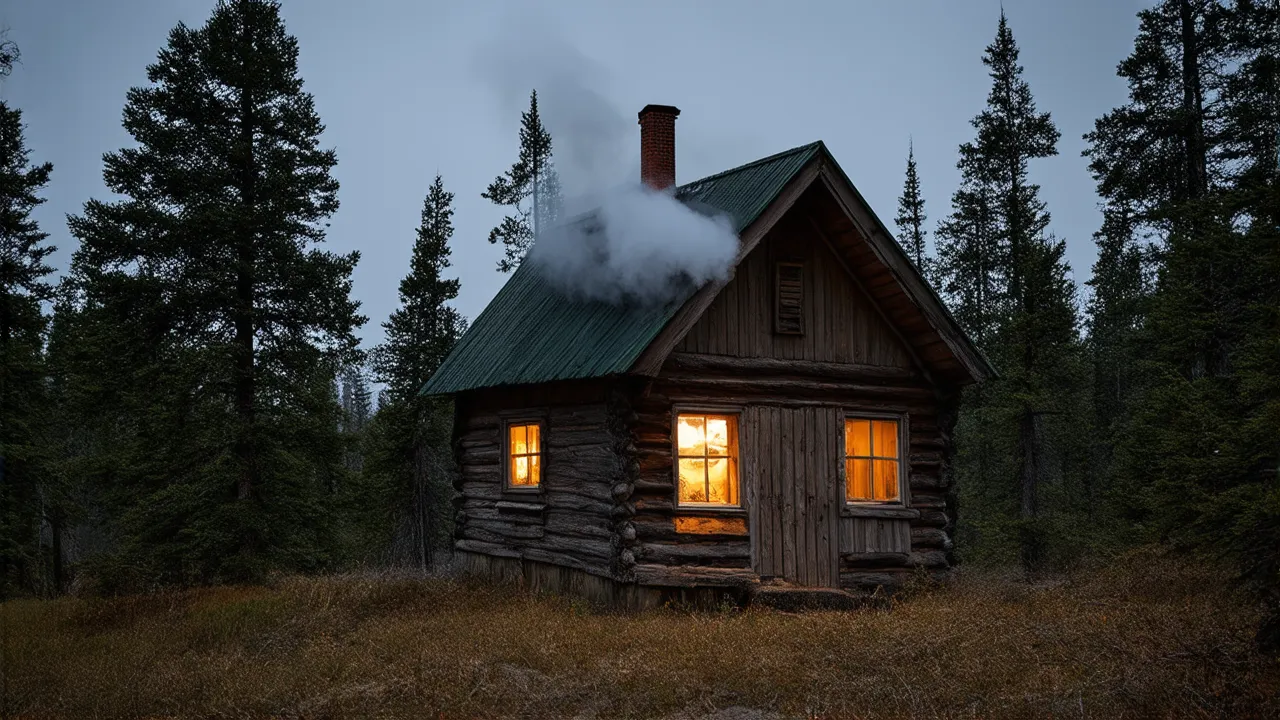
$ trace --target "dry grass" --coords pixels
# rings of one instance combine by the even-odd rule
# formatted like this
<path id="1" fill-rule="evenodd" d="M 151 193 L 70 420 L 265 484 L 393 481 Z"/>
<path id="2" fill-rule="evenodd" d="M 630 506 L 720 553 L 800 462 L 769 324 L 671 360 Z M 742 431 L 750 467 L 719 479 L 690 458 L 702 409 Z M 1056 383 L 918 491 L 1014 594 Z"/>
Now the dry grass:
<path id="1" fill-rule="evenodd" d="M 916 594 L 889 610 L 791 615 L 765 611 L 692 613 L 670 610 L 627 616 L 596 613 L 572 601 L 453 581 L 358 577 L 291 579 L 270 588 L 217 588 L 106 600 L 11 601 L 2 605 L 4 716 L 37 717 L 644 717 L 719 718 L 842 717 L 1280 717 L 1280 662 L 1254 655 L 1250 643 L 1256 613 L 1212 572 L 1145 552 L 1057 585 L 1034 588 L 998 576 L 971 574 L 949 588 Z"/>

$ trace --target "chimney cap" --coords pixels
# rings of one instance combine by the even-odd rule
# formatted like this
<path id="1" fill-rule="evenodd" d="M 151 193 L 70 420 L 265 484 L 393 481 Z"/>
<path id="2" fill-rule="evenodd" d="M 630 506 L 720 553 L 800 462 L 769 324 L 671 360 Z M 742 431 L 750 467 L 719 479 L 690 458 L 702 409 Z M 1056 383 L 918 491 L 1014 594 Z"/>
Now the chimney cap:
<path id="1" fill-rule="evenodd" d="M 679 109 L 673 106 L 668 105 L 648 104 L 638 112 L 638 118 L 642 120 L 646 113 L 654 112 L 671 115 L 673 117 L 678 117 L 680 113 Z"/>

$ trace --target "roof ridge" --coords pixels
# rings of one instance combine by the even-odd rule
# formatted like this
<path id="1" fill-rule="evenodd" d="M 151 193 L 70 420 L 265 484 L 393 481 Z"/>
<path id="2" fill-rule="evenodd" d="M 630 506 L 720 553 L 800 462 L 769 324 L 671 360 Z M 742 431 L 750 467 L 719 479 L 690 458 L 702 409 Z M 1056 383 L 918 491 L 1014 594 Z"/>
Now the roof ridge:
<path id="1" fill-rule="evenodd" d="M 681 185 L 676 188 L 677 192 L 702 183 L 713 180 L 757 166 L 777 160 L 785 156 L 796 154 L 823 146 L 823 141 L 818 140 L 798 146 L 713 174 Z"/>

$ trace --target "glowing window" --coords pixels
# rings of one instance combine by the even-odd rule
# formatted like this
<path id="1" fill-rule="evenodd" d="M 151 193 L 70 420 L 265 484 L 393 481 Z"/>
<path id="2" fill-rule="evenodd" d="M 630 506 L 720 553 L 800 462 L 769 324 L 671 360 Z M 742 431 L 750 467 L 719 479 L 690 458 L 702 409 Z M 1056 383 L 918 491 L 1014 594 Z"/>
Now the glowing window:
<path id="1" fill-rule="evenodd" d="M 737 417 L 732 415 L 680 414 L 677 419 L 677 443 L 678 503 L 684 505 L 739 506 Z"/>
<path id="2" fill-rule="evenodd" d="M 528 424 L 513 424 L 508 426 L 508 485 L 513 488 L 534 489 L 540 485 L 542 460 L 541 435 L 541 426 L 535 422 Z"/>
<path id="3" fill-rule="evenodd" d="M 901 474 L 900 469 L 899 424 L 897 420 L 863 419 L 850 418 L 845 420 L 845 453 L 846 499 L 850 502 L 898 501 L 900 497 Z"/>

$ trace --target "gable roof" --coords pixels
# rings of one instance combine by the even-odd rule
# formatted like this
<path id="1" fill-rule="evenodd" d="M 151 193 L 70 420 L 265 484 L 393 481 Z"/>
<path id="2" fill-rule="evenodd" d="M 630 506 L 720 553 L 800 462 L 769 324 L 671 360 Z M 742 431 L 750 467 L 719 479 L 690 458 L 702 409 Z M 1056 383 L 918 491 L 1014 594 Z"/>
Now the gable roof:
<path id="1" fill-rule="evenodd" d="M 692 314 L 698 316 L 721 286 L 715 283 L 689 290 L 662 306 L 634 306 L 566 297 L 552 286 L 527 262 L 521 265 L 470 327 L 422 390 L 423 395 L 444 395 L 478 388 L 608 376 L 635 371 L 640 364 L 654 372 L 655 348 Z M 735 232 L 745 238 L 738 260 L 755 244 L 745 242 L 747 230 L 757 241 L 779 216 L 829 165 L 839 169 L 822 141 L 800 146 L 678 187 L 675 196 L 686 204 L 708 206 L 730 217 Z M 986 361 L 960 330 L 937 296 L 920 277 L 892 237 L 888 243 L 914 276 L 913 300 L 934 304 L 949 327 L 943 337 L 960 339 L 955 351 L 964 354 L 972 381 L 994 374 Z M 840 170 L 838 175 L 873 219 L 874 214 Z"/>

